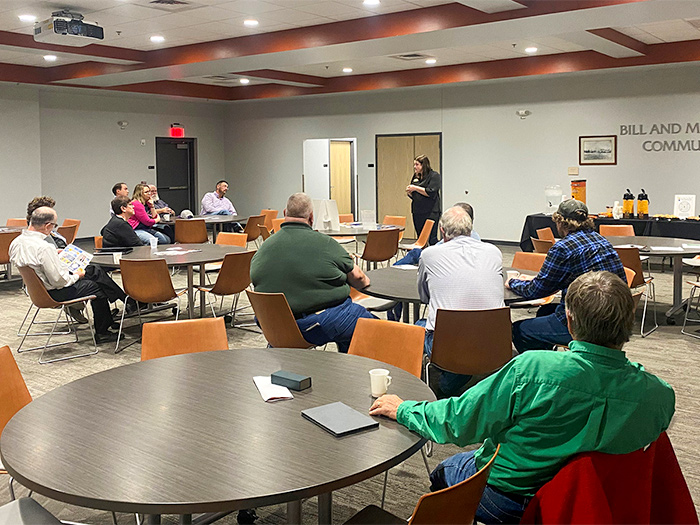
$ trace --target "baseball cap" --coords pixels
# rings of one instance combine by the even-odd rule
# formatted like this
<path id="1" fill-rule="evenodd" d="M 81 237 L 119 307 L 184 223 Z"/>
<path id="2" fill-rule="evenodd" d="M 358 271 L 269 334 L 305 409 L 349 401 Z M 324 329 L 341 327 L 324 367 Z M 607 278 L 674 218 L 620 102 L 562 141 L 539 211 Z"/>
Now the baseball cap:
<path id="1" fill-rule="evenodd" d="M 570 199 L 560 203 L 557 212 L 565 218 L 567 218 L 581 221 L 586 219 L 588 215 L 588 208 L 584 203 L 575 199 Z"/>

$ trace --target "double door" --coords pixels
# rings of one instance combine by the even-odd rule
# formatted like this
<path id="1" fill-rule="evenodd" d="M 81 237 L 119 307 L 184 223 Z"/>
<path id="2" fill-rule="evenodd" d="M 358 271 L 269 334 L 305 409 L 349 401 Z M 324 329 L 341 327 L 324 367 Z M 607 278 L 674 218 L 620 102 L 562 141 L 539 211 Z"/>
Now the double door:
<path id="1" fill-rule="evenodd" d="M 413 159 L 419 155 L 425 155 L 429 158 L 432 169 L 441 173 L 441 133 L 427 133 L 408 135 L 376 135 L 376 196 L 378 220 L 381 221 L 385 215 L 394 215 L 405 216 L 407 220 L 404 237 L 415 239 L 420 232 L 416 233 L 413 224 L 411 212 L 411 199 L 406 196 L 405 189 L 410 183 L 413 173 Z"/>

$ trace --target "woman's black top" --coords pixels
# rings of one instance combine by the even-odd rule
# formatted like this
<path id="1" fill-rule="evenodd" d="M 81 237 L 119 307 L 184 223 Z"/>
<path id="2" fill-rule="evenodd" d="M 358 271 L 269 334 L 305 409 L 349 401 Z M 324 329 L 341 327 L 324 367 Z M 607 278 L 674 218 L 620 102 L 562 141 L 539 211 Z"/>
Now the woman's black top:
<path id="1" fill-rule="evenodd" d="M 428 198 L 416 191 L 412 192 L 410 197 L 412 200 L 411 210 L 413 214 L 422 214 L 441 213 L 440 193 L 441 185 L 441 175 L 432 169 L 421 181 L 420 174 L 414 173 L 411 184 L 424 188 L 428 195 Z"/>

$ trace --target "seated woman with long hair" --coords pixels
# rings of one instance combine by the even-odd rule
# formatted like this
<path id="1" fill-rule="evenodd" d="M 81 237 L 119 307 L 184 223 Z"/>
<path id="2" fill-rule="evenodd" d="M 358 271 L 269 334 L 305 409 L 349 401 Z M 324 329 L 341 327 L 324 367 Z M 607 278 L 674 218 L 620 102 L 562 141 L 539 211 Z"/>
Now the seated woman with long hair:
<path id="1" fill-rule="evenodd" d="M 153 225 L 160 222 L 160 218 L 152 209 L 150 190 L 149 186 L 145 184 L 137 184 L 133 192 L 133 199 L 134 215 L 127 220 L 139 238 L 146 244 L 150 244 L 151 239 L 155 237 L 158 241 L 158 244 L 169 244 L 170 240 L 167 235 L 154 229 Z"/>

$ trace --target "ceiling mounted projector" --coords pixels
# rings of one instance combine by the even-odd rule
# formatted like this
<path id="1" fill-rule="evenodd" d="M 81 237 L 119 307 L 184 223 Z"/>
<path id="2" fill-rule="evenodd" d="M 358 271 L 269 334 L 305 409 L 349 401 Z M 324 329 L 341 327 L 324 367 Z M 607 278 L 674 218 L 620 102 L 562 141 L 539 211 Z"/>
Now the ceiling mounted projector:
<path id="1" fill-rule="evenodd" d="M 104 29 L 96 24 L 83 21 L 83 15 L 78 13 L 73 13 L 67 10 L 53 12 L 51 18 L 34 24 L 34 39 L 36 42 L 71 46 L 83 46 L 100 41 L 104 39 Z"/>

